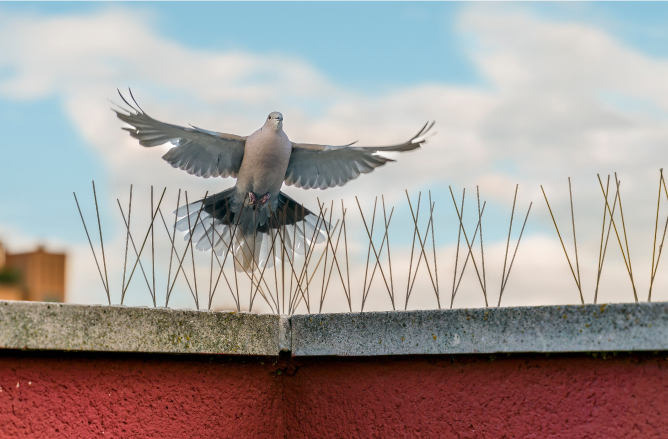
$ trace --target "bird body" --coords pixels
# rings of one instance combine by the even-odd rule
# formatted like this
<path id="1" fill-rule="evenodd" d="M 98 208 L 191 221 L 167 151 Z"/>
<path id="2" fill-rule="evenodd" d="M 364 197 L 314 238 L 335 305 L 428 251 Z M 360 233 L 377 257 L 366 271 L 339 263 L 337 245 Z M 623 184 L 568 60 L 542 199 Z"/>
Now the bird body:
<path id="1" fill-rule="evenodd" d="M 283 115 L 278 112 L 270 113 L 262 127 L 247 137 L 210 131 L 195 127 L 183 127 L 157 121 L 146 114 L 133 99 L 134 107 L 121 94 L 121 98 L 132 110 L 114 110 L 118 118 L 130 125 L 124 129 L 143 146 L 150 147 L 170 142 L 175 145 L 162 157 L 173 166 L 200 177 L 233 177 L 237 179 L 235 186 L 177 209 L 177 230 L 188 232 L 184 239 L 192 241 L 198 250 L 212 250 L 221 255 L 231 247 L 234 252 L 234 263 L 237 270 L 251 271 L 273 265 L 273 258 L 280 258 L 282 254 L 307 254 L 310 246 L 324 241 L 330 227 L 320 215 L 316 215 L 280 191 L 283 183 L 305 189 L 317 188 L 324 189 L 341 185 L 392 160 L 376 153 L 381 152 L 404 152 L 419 148 L 431 134 L 427 133 L 433 125 L 425 124 L 419 132 L 406 142 L 395 145 L 380 147 L 337 146 L 295 143 L 290 140 L 283 130 Z M 286 252 L 278 249 L 282 245 Z"/>
<path id="2" fill-rule="evenodd" d="M 266 194 L 270 194 L 269 202 L 274 203 L 282 185 L 292 149 L 292 144 L 283 130 L 282 125 L 282 114 L 275 112 L 269 115 L 263 127 L 251 134 L 245 142 L 244 157 L 237 176 L 237 191 L 242 198 L 251 191 L 258 198 Z"/>

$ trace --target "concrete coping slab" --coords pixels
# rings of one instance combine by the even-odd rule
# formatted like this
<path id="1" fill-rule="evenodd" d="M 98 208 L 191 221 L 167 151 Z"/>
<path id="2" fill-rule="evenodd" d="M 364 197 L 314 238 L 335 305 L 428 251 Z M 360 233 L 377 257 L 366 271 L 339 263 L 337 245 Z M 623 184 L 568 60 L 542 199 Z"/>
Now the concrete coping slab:
<path id="1" fill-rule="evenodd" d="M 296 315 L 292 317 L 292 355 L 297 356 L 319 356 L 326 355 L 355 356 L 431 354 L 522 353 L 533 352 L 546 353 L 668 350 L 668 303 L 626 304 L 497 308 L 418 311 L 383 312 L 359 314 Z"/>
<path id="2" fill-rule="evenodd" d="M 0 348 L 13 349 L 241 355 L 276 356 L 282 351 L 291 352 L 293 356 L 362 356 L 430 354 L 523 353 L 539 352 L 546 353 L 668 350 L 668 303 L 656 303 L 437 310 L 298 315 L 288 317 L 266 314 L 180 310 L 157 308 L 114 306 L 96 306 L 27 302 L 0 301 Z"/>
<path id="3" fill-rule="evenodd" d="M 0 301 L 0 347 L 16 349 L 127 352 L 258 355 L 277 356 L 284 345 L 286 328 L 281 329 L 281 324 L 286 325 L 285 319 L 276 315 L 228 312 L 217 312 L 140 307 L 112 306 L 93 306 L 51 303 Z"/>

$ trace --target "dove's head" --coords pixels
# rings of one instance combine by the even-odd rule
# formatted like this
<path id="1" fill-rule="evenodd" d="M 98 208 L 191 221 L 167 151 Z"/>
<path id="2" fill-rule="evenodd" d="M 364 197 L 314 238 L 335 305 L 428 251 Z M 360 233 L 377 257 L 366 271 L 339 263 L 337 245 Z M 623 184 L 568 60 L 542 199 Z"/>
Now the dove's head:
<path id="1" fill-rule="evenodd" d="M 283 130 L 282 129 L 283 115 L 279 112 L 273 112 L 268 115 L 265 125 L 270 127 L 277 131 Z"/>

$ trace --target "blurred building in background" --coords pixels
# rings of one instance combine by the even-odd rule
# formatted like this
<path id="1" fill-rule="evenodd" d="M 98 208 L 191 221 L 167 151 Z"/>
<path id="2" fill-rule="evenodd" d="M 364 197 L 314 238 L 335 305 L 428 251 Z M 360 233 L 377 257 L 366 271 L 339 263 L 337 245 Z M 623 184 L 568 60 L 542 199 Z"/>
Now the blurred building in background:
<path id="1" fill-rule="evenodd" d="M 25 253 L 8 253 L 0 242 L 0 300 L 18 300 L 64 302 L 65 298 L 65 279 L 66 255 L 62 253 L 54 253 L 48 252 L 41 246 L 34 251 Z"/>

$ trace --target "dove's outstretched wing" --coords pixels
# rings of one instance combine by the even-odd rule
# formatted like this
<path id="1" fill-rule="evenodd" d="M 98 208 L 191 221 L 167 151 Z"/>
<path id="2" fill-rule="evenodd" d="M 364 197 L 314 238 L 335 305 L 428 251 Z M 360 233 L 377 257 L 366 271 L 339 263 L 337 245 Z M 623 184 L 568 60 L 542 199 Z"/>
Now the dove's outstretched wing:
<path id="1" fill-rule="evenodd" d="M 375 154 L 379 152 L 402 152 L 409 151 L 419 148 L 433 133 L 429 134 L 429 130 L 433 127 L 434 122 L 425 124 L 419 132 L 406 142 L 395 145 L 379 147 L 358 147 L 350 145 L 338 146 L 293 143 L 291 156 L 284 180 L 284 184 L 306 189 L 317 188 L 324 189 L 337 186 L 341 186 L 363 173 L 368 173 L 377 167 L 394 160 Z"/>
<path id="2" fill-rule="evenodd" d="M 121 95 L 122 100 L 132 109 L 124 112 L 113 109 L 119 119 L 133 127 L 124 127 L 142 146 L 149 147 L 156 146 L 171 142 L 174 146 L 162 157 L 174 167 L 184 170 L 190 174 L 206 178 L 211 177 L 236 177 L 242 162 L 246 137 L 204 130 L 196 127 L 189 128 L 160 122 L 147 115 L 135 102 L 136 108 L 132 105 Z"/>

